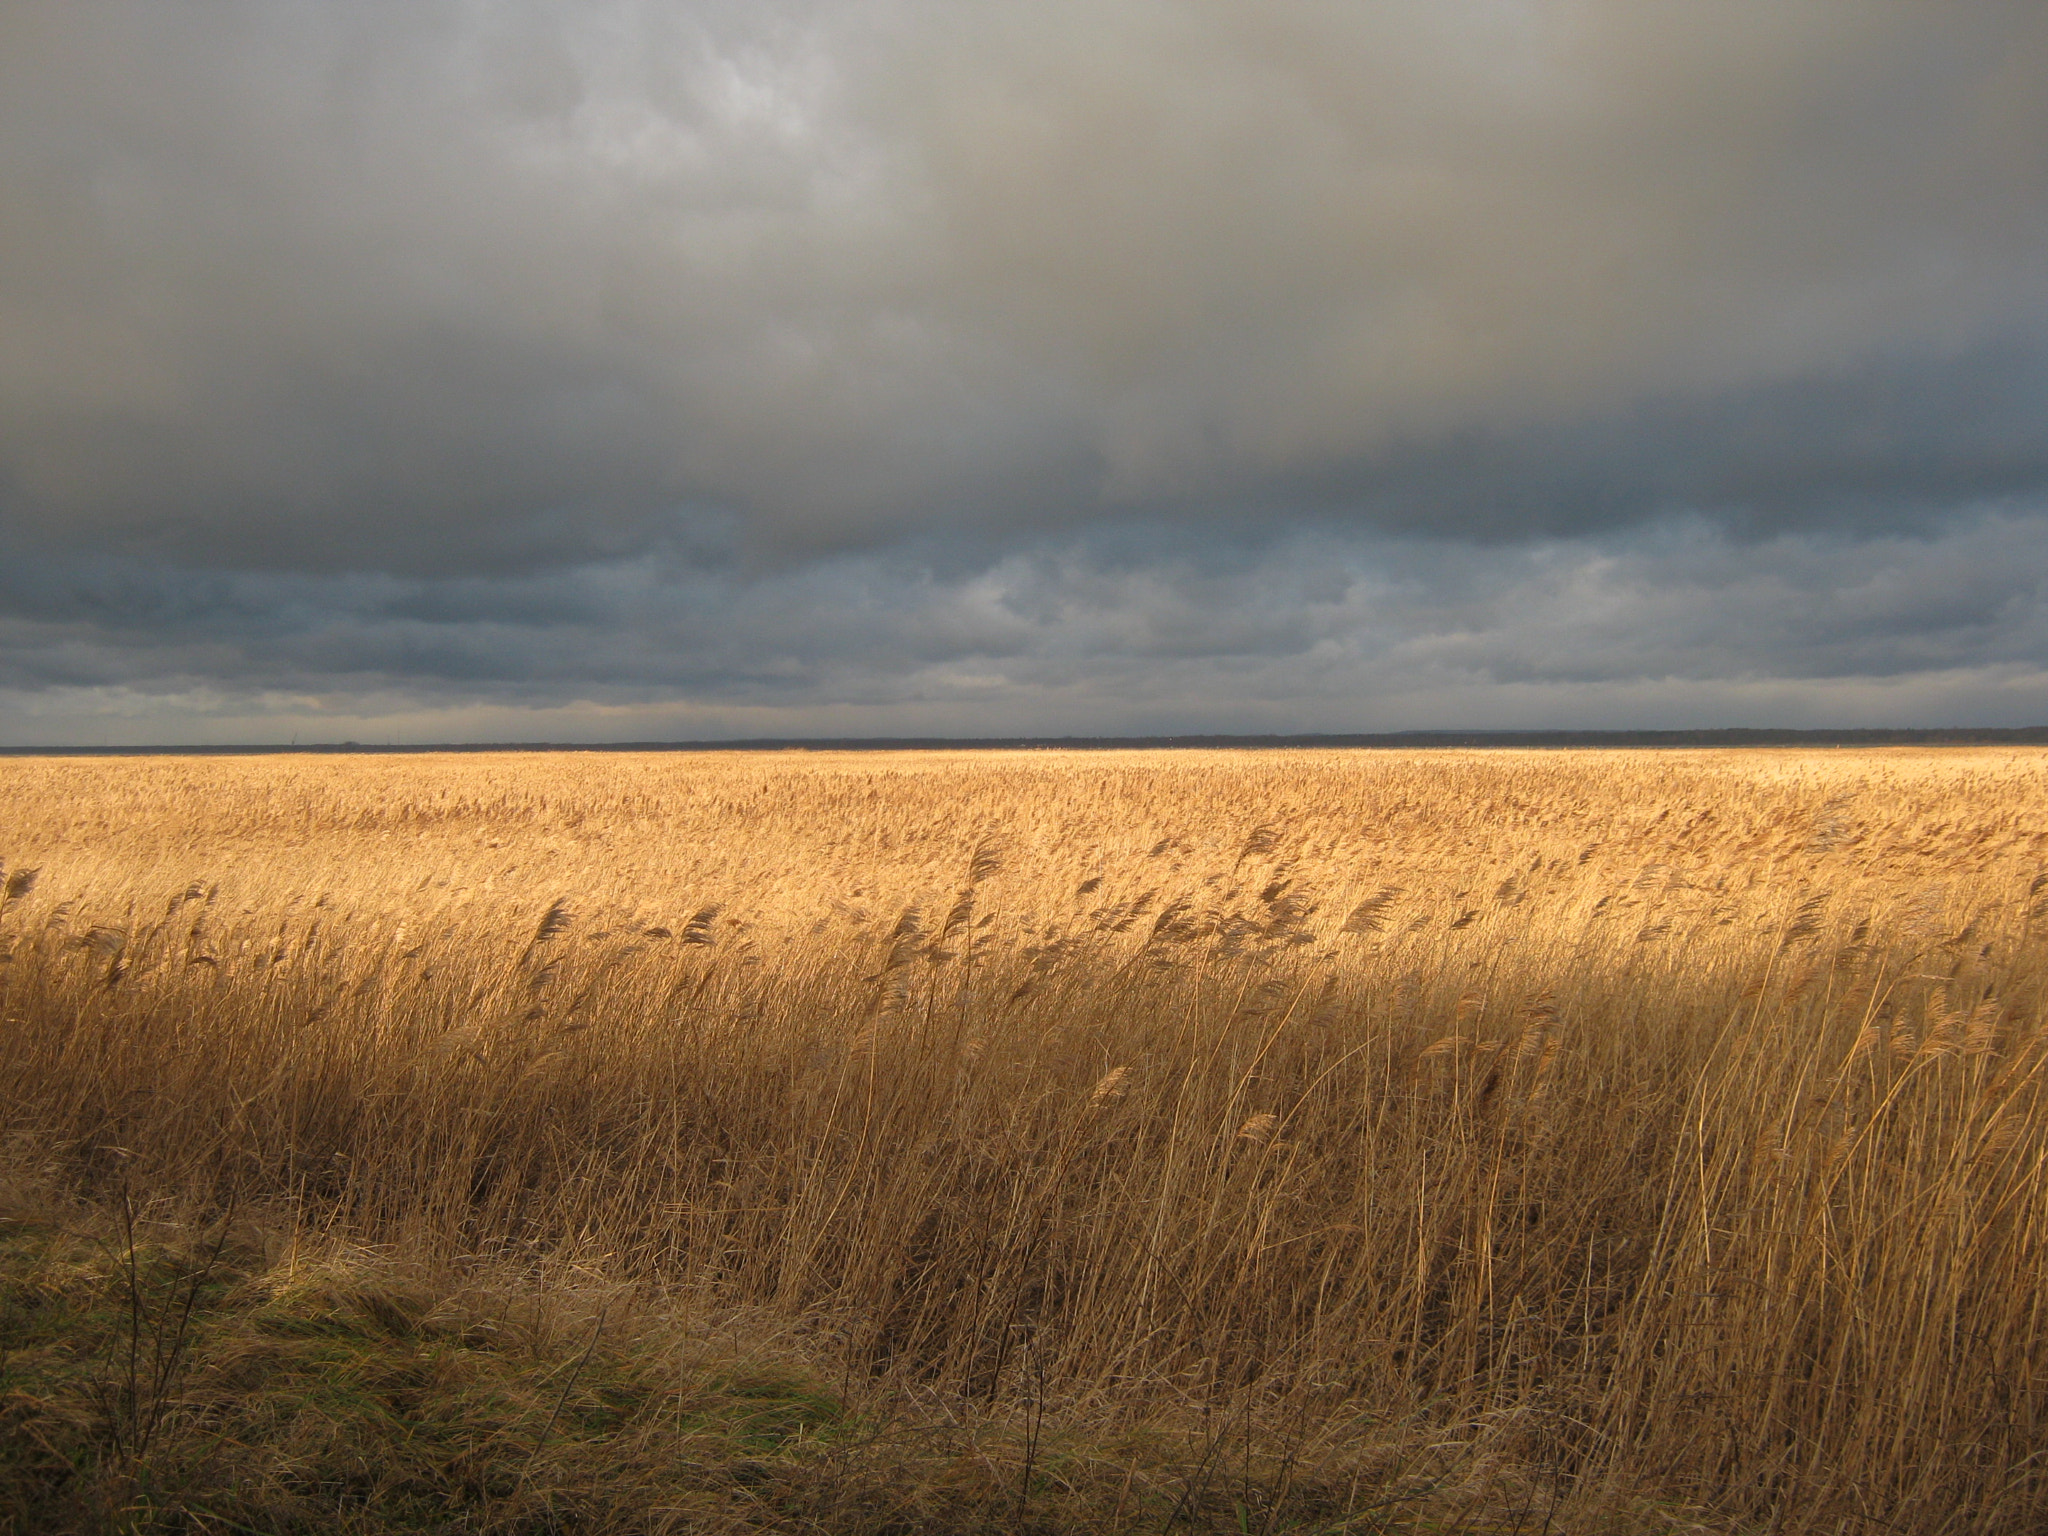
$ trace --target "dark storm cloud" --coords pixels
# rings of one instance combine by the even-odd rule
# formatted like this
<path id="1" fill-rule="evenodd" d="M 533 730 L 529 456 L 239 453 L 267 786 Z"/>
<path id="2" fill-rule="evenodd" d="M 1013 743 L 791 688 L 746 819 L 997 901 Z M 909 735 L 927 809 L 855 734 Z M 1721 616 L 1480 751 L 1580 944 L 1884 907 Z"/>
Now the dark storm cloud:
<path id="1" fill-rule="evenodd" d="M 1760 385 L 1703 399 L 1645 399 L 1626 412 L 1557 426 L 1470 430 L 1445 442 L 1411 446 L 1287 486 L 1291 505 L 1384 528 L 1510 541 L 1624 526 L 1676 512 L 1703 513 L 1751 535 L 1796 528 L 1880 531 L 1938 523 L 1957 508 L 2048 488 L 2048 352 L 1997 342 L 1956 357 L 1872 362 L 1839 376 Z"/>
<path id="2" fill-rule="evenodd" d="M 1776 723 L 1870 724 L 1887 710 L 1961 708 L 1981 723 L 2019 723 L 2048 710 L 2048 598 L 2038 553 L 2048 539 L 2048 510 L 1985 509 L 1933 535 L 1784 534 L 1745 543 L 1696 518 L 1609 536 L 1473 548 L 1324 527 L 1227 543 L 1173 529 L 1113 527 L 1029 542 L 985 563 L 923 559 L 916 549 L 842 556 L 746 578 L 654 557 L 531 575 L 444 579 L 260 573 L 206 577 L 114 564 L 33 563 L 0 597 L 0 698 L 18 710 L 39 692 L 133 690 L 197 700 L 187 712 L 233 719 L 396 716 L 490 705 L 527 720 L 526 739 L 819 733 L 856 707 L 868 733 L 946 730 L 1198 730 L 1455 724 L 1481 706 L 1509 724 L 1539 724 L 1563 709 L 1593 723 L 1696 723 L 1704 715 Z M 445 739 L 446 715 L 399 723 L 412 739 Z"/>
<path id="3" fill-rule="evenodd" d="M 15 710 L 129 711 L 394 712 L 504 707 L 946 710 L 999 727 L 1006 706 L 1043 722 L 1347 723 L 1361 707 L 1513 711 L 1506 689 L 1598 688 L 1624 714 L 1647 688 L 1800 686 L 2039 670 L 2037 522 L 2048 484 L 2048 15 L 2027 2 L 1448 0 L 1438 3 L 804 0 L 41 0 L 0 11 L 0 676 Z"/>

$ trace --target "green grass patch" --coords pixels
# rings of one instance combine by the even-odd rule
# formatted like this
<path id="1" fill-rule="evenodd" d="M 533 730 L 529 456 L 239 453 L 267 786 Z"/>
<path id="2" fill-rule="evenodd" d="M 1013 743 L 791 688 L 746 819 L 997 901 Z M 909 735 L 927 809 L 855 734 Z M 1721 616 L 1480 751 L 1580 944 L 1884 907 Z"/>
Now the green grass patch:
<path id="1" fill-rule="evenodd" d="M 1096 1436 L 1058 1416 L 961 1419 L 958 1404 L 850 1403 L 798 1362 L 746 1357 L 652 1330 L 628 1306 L 565 1302 L 545 1327 L 533 1298 L 515 1288 L 409 1282 L 368 1263 L 300 1266 L 240 1237 L 149 1229 L 128 1241 L 119 1222 L 95 1225 L 0 1220 L 0 1534 L 233 1533 L 411 1536 L 415 1533 L 801 1532 L 880 1536 L 959 1532 L 1345 1533 L 1513 1529 L 1490 1515 L 1431 1520 L 1426 1497 L 1388 1495 L 1272 1463 L 1227 1464 L 1218 1441 L 1162 1432 Z"/>

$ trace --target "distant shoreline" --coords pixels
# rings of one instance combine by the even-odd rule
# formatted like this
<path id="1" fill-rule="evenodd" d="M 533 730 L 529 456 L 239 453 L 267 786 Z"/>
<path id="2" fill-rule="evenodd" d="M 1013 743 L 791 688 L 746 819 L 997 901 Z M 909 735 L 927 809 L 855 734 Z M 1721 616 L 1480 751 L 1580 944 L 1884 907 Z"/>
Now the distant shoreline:
<path id="1" fill-rule="evenodd" d="M 1337 748 L 1380 750 L 1463 748 L 1724 748 L 1759 747 L 2048 746 L 2048 725 L 2008 728 L 1929 728 L 1820 730 L 1741 728 L 1682 730 L 1632 730 L 1416 731 L 1385 733 L 1201 734 L 1148 736 L 772 738 L 691 741 L 446 743 L 387 745 L 346 742 L 278 745 L 197 745 L 0 747 L 0 757 L 260 756 L 303 753 L 333 755 L 528 752 L 947 751 L 1198 749 L 1250 750 Z"/>

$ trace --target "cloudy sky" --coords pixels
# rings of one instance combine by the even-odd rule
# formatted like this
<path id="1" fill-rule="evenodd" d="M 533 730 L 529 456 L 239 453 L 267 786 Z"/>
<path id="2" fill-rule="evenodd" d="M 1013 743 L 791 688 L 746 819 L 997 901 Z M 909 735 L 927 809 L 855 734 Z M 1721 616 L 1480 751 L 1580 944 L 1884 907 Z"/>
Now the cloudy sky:
<path id="1" fill-rule="evenodd" d="M 1421 727 L 2014 724 L 2048 722 L 2048 7 L 2031 0 L 5 0 L 0 5 L 0 745 L 1399 729 Z"/>

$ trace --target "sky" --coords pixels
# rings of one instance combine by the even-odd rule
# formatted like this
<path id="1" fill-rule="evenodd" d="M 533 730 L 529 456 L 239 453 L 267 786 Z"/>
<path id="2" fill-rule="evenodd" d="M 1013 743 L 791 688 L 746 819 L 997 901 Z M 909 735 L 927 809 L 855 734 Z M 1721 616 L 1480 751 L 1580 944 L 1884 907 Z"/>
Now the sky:
<path id="1" fill-rule="evenodd" d="M 1793 726 L 2006 726 L 2048 722 L 2048 8 L 2029 0 L 431 0 L 0 0 L 0 746 Z"/>

